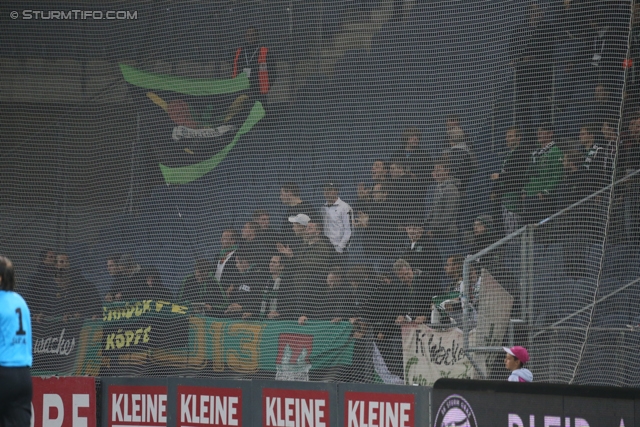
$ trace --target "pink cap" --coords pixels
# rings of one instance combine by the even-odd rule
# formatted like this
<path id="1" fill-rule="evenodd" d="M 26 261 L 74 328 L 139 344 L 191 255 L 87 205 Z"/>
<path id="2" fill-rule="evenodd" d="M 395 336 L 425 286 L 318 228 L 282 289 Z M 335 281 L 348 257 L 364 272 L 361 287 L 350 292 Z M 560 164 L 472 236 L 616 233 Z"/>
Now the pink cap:
<path id="1" fill-rule="evenodd" d="M 511 348 L 509 348 L 503 347 L 504 351 L 509 354 L 515 357 L 523 363 L 523 364 L 529 361 L 529 356 L 528 351 L 523 347 L 519 346 L 515 346 Z"/>

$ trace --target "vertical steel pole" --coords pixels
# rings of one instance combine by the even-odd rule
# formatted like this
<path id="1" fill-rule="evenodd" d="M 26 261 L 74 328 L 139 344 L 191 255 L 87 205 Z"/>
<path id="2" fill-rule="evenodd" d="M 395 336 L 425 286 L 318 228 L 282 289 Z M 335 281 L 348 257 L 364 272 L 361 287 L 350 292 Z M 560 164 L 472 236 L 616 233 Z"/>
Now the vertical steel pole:
<path id="1" fill-rule="evenodd" d="M 552 83 L 551 104 L 551 121 L 552 125 L 555 125 L 555 97 L 556 75 L 556 70 L 555 63 L 552 68 Z"/>
<path id="2" fill-rule="evenodd" d="M 513 88 L 512 93 L 512 126 L 515 126 L 516 124 L 517 93 L 517 88 L 516 81 L 517 73 L 515 65 L 514 64 L 513 71 L 513 82 L 512 84 Z"/>
<path id="3" fill-rule="evenodd" d="M 467 256 L 463 264 L 463 280 L 460 289 L 460 297 L 462 305 L 463 311 L 463 346 L 466 351 L 469 347 L 469 330 L 468 319 L 467 296 L 467 290 L 469 287 L 469 267 L 468 263 L 469 261 Z"/>
<path id="4" fill-rule="evenodd" d="M 527 237 L 527 292 L 528 308 L 529 312 L 527 315 L 529 319 L 529 345 L 531 345 L 531 341 L 533 324 L 533 267 L 535 260 L 534 246 L 534 242 L 533 227 L 528 226 L 526 235 Z"/>
<path id="5" fill-rule="evenodd" d="M 521 241 L 520 266 L 519 264 L 520 276 L 520 296 L 521 298 L 520 313 L 519 313 L 521 317 L 527 325 L 529 322 L 528 311 L 527 307 L 528 301 L 528 288 L 529 288 L 527 280 L 528 277 L 526 265 L 527 255 L 527 229 L 520 237 Z"/>

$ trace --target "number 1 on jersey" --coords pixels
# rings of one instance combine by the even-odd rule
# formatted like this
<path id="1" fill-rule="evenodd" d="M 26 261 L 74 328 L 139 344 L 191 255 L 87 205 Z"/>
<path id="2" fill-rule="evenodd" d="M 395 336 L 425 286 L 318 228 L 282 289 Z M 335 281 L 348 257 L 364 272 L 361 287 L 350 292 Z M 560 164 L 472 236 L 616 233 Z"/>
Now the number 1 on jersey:
<path id="1" fill-rule="evenodd" d="M 23 330 L 22 313 L 21 308 L 16 308 L 15 312 L 18 314 L 19 322 L 19 328 L 17 332 L 16 330 L 16 335 L 22 336 L 20 335 L 26 335 L 26 333 L 24 329 Z"/>

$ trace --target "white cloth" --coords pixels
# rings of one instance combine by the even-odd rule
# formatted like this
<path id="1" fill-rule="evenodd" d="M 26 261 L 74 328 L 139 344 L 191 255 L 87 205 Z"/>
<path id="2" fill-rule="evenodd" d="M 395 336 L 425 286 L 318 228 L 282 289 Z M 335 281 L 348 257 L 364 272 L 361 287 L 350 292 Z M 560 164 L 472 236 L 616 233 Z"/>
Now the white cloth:
<path id="1" fill-rule="evenodd" d="M 351 224 L 353 216 L 352 208 L 345 202 L 338 198 L 334 204 L 329 207 L 326 203 L 323 207 L 324 225 L 324 233 L 333 245 L 337 252 L 342 253 L 345 249 L 349 241 L 351 234 Z"/>
<path id="2" fill-rule="evenodd" d="M 235 250 L 228 253 L 225 258 L 223 262 L 219 260 L 217 264 L 215 276 L 218 281 L 220 281 L 226 264 L 232 257 L 235 252 Z"/>
<path id="3" fill-rule="evenodd" d="M 373 342 L 373 363 L 375 371 L 380 378 L 385 384 L 404 385 L 404 381 L 399 377 L 391 373 L 388 368 L 375 342 Z"/>
<path id="4" fill-rule="evenodd" d="M 533 378 L 532 372 L 525 368 L 521 368 L 513 371 L 512 372 L 508 379 L 509 382 L 532 382 Z"/>

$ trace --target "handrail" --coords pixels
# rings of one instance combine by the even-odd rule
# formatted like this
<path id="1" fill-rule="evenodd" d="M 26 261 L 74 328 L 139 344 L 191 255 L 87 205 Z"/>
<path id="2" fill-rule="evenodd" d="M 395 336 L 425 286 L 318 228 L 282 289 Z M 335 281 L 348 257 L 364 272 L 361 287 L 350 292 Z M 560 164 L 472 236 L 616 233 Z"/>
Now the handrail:
<path id="1" fill-rule="evenodd" d="M 550 216 L 533 225 L 537 226 L 542 225 L 547 222 L 561 215 L 565 212 L 591 199 L 621 183 L 627 180 L 640 173 L 640 168 L 615 182 L 606 186 L 575 203 L 569 206 L 564 208 Z"/>
<path id="2" fill-rule="evenodd" d="M 620 288 L 615 290 L 607 295 L 586 306 L 579 310 L 569 315 L 549 326 L 541 330 L 532 337 L 535 338 L 540 335 L 544 332 L 550 329 L 554 329 L 559 325 L 564 322 L 593 307 L 597 304 L 606 300 L 607 299 L 640 282 L 640 277 Z M 594 327 L 589 329 L 595 329 Z M 585 328 L 580 328 L 583 330 Z"/>
<path id="3" fill-rule="evenodd" d="M 526 225 L 504 237 L 474 254 L 467 256 L 463 263 L 463 280 L 461 286 L 461 300 L 463 308 L 463 347 L 468 357 L 473 364 L 476 365 L 470 353 L 476 351 L 496 351 L 501 350 L 501 347 L 469 347 L 469 340 L 468 307 L 467 293 L 469 282 L 469 264 L 498 247 L 515 238 L 525 233 L 528 229 L 532 227 L 536 228 L 562 215 L 566 212 L 600 195 L 618 185 L 627 181 L 636 176 L 640 176 L 640 169 L 637 170 L 610 184 L 576 202 L 569 206 L 562 209 L 550 216 L 536 223 Z M 571 314 L 534 334 L 529 338 L 534 339 L 546 331 L 556 329 L 563 329 L 568 327 L 557 327 L 562 323 L 593 307 L 597 304 L 601 302 L 639 282 L 640 278 L 635 280 Z M 600 330 L 600 328 L 590 328 L 596 330 Z M 529 323 L 532 319 L 526 319 Z M 623 328 L 615 330 L 626 330 Z"/>

